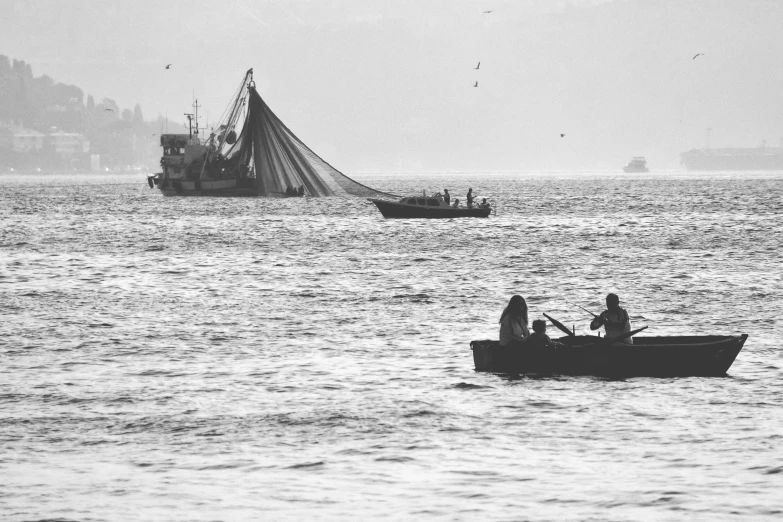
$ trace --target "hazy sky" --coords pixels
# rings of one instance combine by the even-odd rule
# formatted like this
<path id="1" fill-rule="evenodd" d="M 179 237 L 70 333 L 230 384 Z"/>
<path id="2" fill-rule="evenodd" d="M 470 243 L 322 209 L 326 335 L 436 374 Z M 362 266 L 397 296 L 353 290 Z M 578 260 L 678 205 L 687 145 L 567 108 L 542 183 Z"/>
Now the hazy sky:
<path id="1" fill-rule="evenodd" d="M 76 84 L 97 100 L 110 96 L 124 109 L 141 102 L 146 120 L 165 113 L 174 121 L 169 130 L 176 133 L 191 105 L 193 92 L 199 99 L 201 115 L 218 118 L 247 69 L 253 66 L 260 94 L 289 128 L 326 160 L 345 172 L 409 170 L 469 170 L 616 169 L 636 155 L 646 155 L 652 169 L 678 168 L 679 152 L 704 145 L 707 127 L 712 128 L 712 146 L 758 146 L 764 138 L 770 146 L 779 146 L 783 135 L 783 0 L 617 0 L 613 1 L 475 0 L 115 0 L 0 0 L 0 53 L 31 63 L 35 75 L 47 74 L 59 82 Z"/>

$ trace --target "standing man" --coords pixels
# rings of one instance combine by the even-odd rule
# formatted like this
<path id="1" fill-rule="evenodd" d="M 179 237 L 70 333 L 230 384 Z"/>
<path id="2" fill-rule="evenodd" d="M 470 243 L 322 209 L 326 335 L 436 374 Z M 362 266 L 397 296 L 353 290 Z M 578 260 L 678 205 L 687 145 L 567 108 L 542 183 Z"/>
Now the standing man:
<path id="1" fill-rule="evenodd" d="M 443 197 L 446 204 L 449 205 L 450 201 L 450 196 L 449 191 L 448 189 L 444 189 L 444 195 Z"/>
<path id="2" fill-rule="evenodd" d="M 472 208 L 473 204 L 473 199 L 472 188 L 469 188 L 466 198 L 467 202 L 467 206 L 468 208 Z"/>
<path id="3" fill-rule="evenodd" d="M 590 325 L 591 330 L 597 330 L 603 325 L 605 329 L 605 336 L 610 339 L 631 331 L 630 319 L 627 311 L 619 306 L 619 297 L 613 293 L 609 293 L 606 297 L 606 302 L 607 310 L 603 311 L 600 315 L 594 318 Z M 628 344 L 633 344 L 632 337 L 620 342 Z"/>

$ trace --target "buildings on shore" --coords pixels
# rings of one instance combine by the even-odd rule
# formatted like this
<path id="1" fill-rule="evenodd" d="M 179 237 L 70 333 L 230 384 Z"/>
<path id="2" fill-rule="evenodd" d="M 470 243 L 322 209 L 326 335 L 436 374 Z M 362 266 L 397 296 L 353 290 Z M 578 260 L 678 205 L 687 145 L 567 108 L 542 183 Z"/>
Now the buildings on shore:
<path id="1" fill-rule="evenodd" d="M 90 141 L 83 135 L 78 133 L 64 132 L 53 127 L 46 133 L 40 132 L 17 125 L 5 123 L 0 123 L 0 170 L 38 170 L 42 169 L 51 170 L 97 170 L 99 165 L 99 156 L 91 154 Z"/>
<path id="2" fill-rule="evenodd" d="M 687 170 L 710 171 L 724 170 L 729 171 L 783 170 L 783 137 L 780 141 L 780 147 L 769 147 L 764 140 L 760 146 L 752 148 L 740 148 L 736 147 L 716 148 L 710 148 L 708 137 L 707 147 L 702 149 L 694 149 L 681 153 L 681 163 Z"/>

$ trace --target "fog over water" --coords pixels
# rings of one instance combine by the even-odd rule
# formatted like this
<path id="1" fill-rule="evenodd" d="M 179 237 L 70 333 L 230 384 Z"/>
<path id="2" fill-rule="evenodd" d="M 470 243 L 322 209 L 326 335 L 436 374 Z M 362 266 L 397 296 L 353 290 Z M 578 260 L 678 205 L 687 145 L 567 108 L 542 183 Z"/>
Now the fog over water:
<path id="1" fill-rule="evenodd" d="M 779 250 L 783 235 L 782 173 L 648 174 L 583 173 L 493 174 L 477 172 L 445 175 L 402 173 L 358 178 L 380 189 L 401 193 L 449 187 L 456 196 L 472 186 L 477 195 L 498 202 L 498 215 L 482 220 L 384 220 L 371 204 L 359 199 L 245 199 L 163 198 L 139 176 L 0 176 L 0 441 L 1 511 L 7 520 L 282 520 L 363 518 L 465 520 L 778 520 L 782 512 L 783 375 L 778 333 L 783 306 Z M 617 291 L 635 326 L 649 325 L 649 335 L 749 333 L 749 340 L 725 378 L 603 380 L 589 377 L 520 378 L 474 373 L 469 341 L 496 337 L 500 312 L 512 293 L 526 296 L 534 319 L 546 312 L 586 333 L 588 317 L 566 301 L 598 311 L 607 291 Z"/>
<path id="2" fill-rule="evenodd" d="M 148 120 L 160 115 L 172 118 L 170 130 L 181 129 L 195 93 L 209 122 L 219 118 L 246 69 L 255 68 L 259 92 L 286 124 L 327 161 L 347 172 L 464 169 L 468 170 L 615 169 L 634 156 L 646 156 L 652 169 L 678 168 L 680 152 L 706 145 L 706 128 L 713 129 L 711 146 L 779 146 L 783 133 L 783 39 L 780 35 L 783 4 L 776 0 L 625 0 L 605 1 L 495 0 L 306 1 L 192 0 L 113 2 L 78 0 L 6 0 L 0 20 L 0 53 L 30 62 L 37 73 L 80 86 L 86 94 L 116 99 L 123 109 L 140 103 Z"/>
<path id="3" fill-rule="evenodd" d="M 783 514 L 783 368 L 781 351 L 783 208 L 781 171 L 684 172 L 679 153 L 700 147 L 783 147 L 783 2 L 776 0 L 266 0 L 190 1 L 0 0 L 1 82 L 0 179 L 0 519 L 35 522 L 402 519 L 580 521 L 675 520 L 779 520 Z M 166 198 L 146 184 L 151 151 L 165 133 L 186 133 L 185 116 L 198 98 L 201 129 L 217 122 L 249 67 L 259 94 L 284 124 L 328 164 L 377 190 L 408 195 L 449 190 L 464 203 L 468 187 L 496 208 L 488 219 L 386 220 L 363 198 Z M 498 318 L 512 294 L 526 297 L 532 321 L 546 313 L 586 335 L 590 317 L 573 304 L 600 312 L 607 292 L 617 292 L 635 328 L 648 325 L 648 335 L 750 335 L 726 377 L 665 379 L 503 375 L 474 372 L 470 341 L 498 338 Z M 170 144 L 166 176 L 227 183 L 247 170 L 182 169 L 180 144 Z M 53 116 L 66 116 L 87 147 L 65 153 L 50 144 Z M 622 174 L 624 163 L 644 155 L 650 173 Z M 32 129 L 40 134 L 40 151 L 18 143 Z M 61 91 L 57 103 L 47 101 L 38 87 Z M 64 161 L 39 165 L 48 155 Z"/>

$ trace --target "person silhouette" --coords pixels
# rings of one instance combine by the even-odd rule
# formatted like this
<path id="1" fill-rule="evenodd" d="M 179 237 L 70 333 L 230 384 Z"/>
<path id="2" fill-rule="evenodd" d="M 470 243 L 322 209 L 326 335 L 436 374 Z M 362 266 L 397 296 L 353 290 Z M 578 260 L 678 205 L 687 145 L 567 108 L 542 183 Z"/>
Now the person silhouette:
<path id="1" fill-rule="evenodd" d="M 619 297 L 613 293 L 609 293 L 606 297 L 606 301 L 607 309 L 598 316 L 594 318 L 590 325 L 590 330 L 598 330 L 602 325 L 605 330 L 605 337 L 610 338 L 617 337 L 631 331 L 631 324 L 627 311 L 619 306 Z M 633 339 L 632 337 L 619 342 L 627 344 L 633 344 Z"/>

